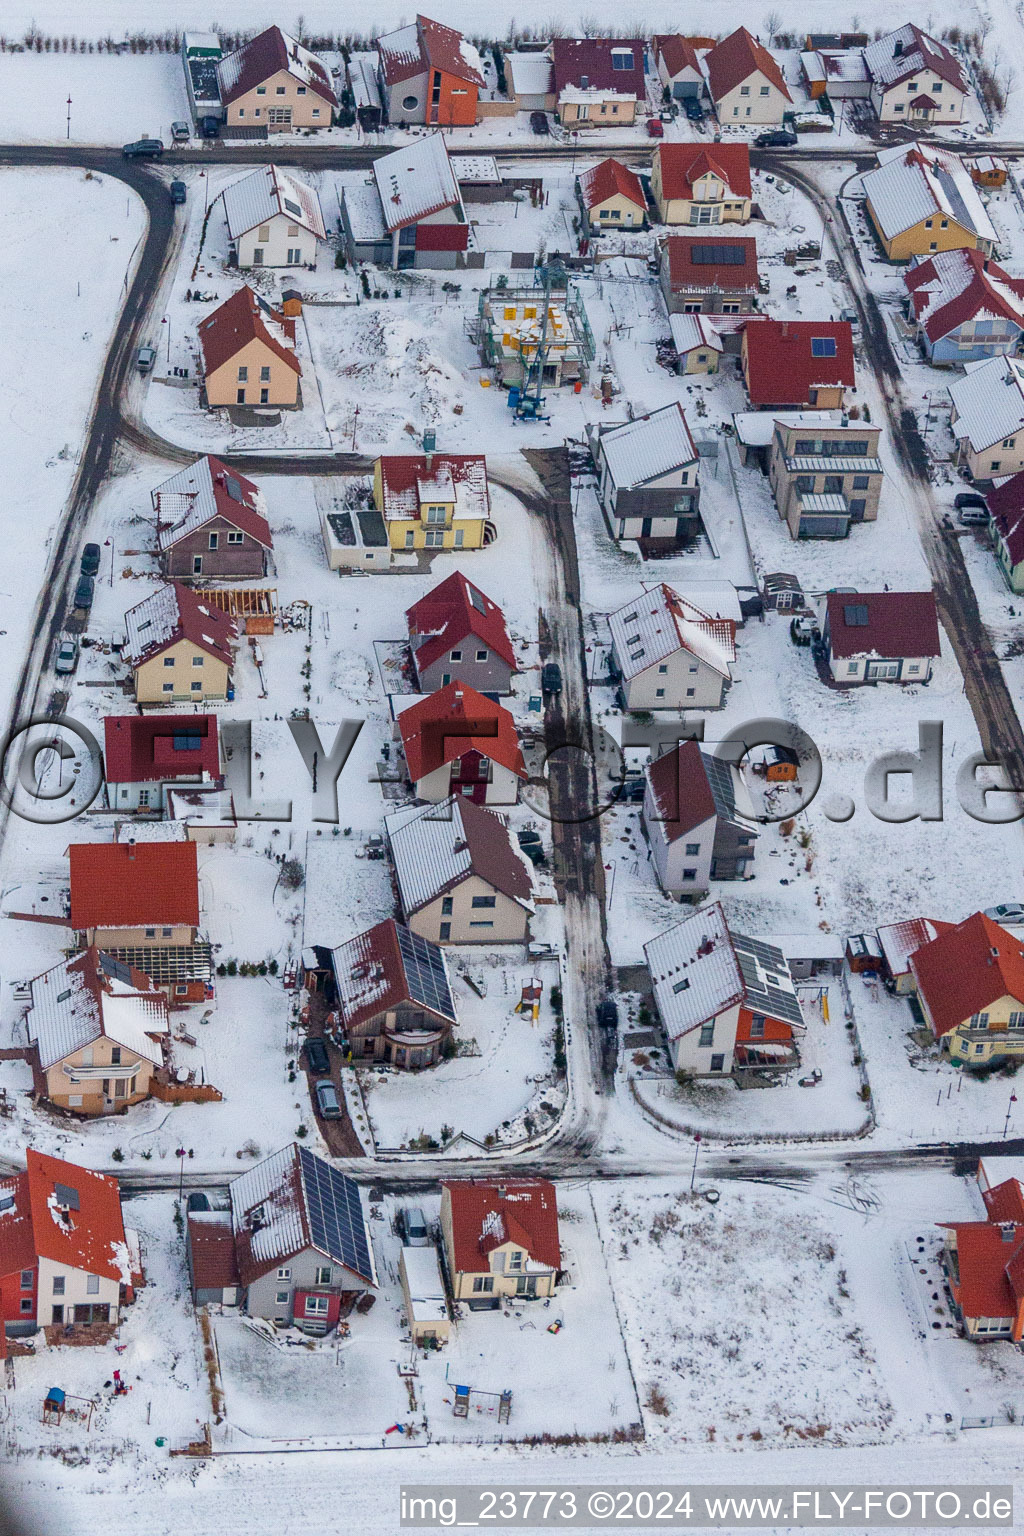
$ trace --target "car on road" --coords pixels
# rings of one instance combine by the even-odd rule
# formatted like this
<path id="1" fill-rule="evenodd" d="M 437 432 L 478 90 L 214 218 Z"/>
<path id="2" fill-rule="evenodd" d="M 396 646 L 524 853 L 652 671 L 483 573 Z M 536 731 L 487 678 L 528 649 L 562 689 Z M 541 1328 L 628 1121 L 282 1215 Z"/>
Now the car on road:
<path id="1" fill-rule="evenodd" d="M 178 120 L 171 123 L 171 137 L 174 142 L 183 142 L 191 139 L 191 128 L 189 123 L 182 120 Z"/>
<path id="2" fill-rule="evenodd" d="M 1003 924 L 1024 924 L 1024 904 L 1012 903 L 1005 903 L 985 910 L 985 916 L 991 920 Z"/>
<path id="3" fill-rule="evenodd" d="M 647 124 L 647 133 L 649 137 L 656 138 L 660 138 L 664 137 L 664 127 L 662 122 L 659 117 L 648 117 Z"/>
<path id="4" fill-rule="evenodd" d="M 532 132 L 537 135 L 546 135 L 550 133 L 550 127 L 547 114 L 539 110 L 535 110 L 530 113 L 530 127 Z"/>
<path id="5" fill-rule="evenodd" d="M 327 1048 L 323 1040 L 317 1037 L 306 1039 L 303 1048 L 309 1070 L 320 1077 L 330 1072 L 330 1062 Z"/>
<path id="6" fill-rule="evenodd" d="M 187 188 L 185 183 L 179 180 L 175 180 L 170 183 L 169 191 L 172 203 L 176 205 L 182 205 L 186 203 L 187 199 Z"/>
<path id="7" fill-rule="evenodd" d="M 84 574 L 79 577 L 74 593 L 73 604 L 74 609 L 90 610 L 92 605 L 94 596 L 95 582 L 93 577 Z"/>
<path id="8" fill-rule="evenodd" d="M 79 652 L 79 641 L 75 635 L 63 634 L 59 642 L 54 665 L 55 672 L 59 675 L 68 675 L 74 672 L 77 663 Z"/>
<path id="9" fill-rule="evenodd" d="M 542 669 L 541 680 L 542 692 L 546 694 L 560 694 L 562 689 L 562 677 L 559 665 L 555 662 L 551 661 L 545 663 Z"/>
<path id="10" fill-rule="evenodd" d="M 325 1119 L 341 1119 L 342 1113 L 336 1087 L 329 1077 L 316 1081 L 315 1092 L 318 1112 Z"/>
<path id="11" fill-rule="evenodd" d="M 87 543 L 83 549 L 80 564 L 81 573 L 90 576 L 95 576 L 99 570 L 101 558 L 101 549 L 99 543 Z"/>
<path id="12" fill-rule="evenodd" d="M 698 122 L 703 121 L 704 115 L 704 109 L 699 99 L 695 97 L 690 97 L 685 100 L 684 108 L 686 116 L 688 120 Z"/>
<path id="13" fill-rule="evenodd" d="M 156 358 L 156 352 L 154 348 L 144 345 L 139 348 L 136 356 L 136 360 L 138 371 L 142 373 L 148 373 L 153 368 Z"/>
<path id="14" fill-rule="evenodd" d="M 611 1030 L 617 1028 L 619 1018 L 617 1005 L 612 998 L 606 998 L 597 1006 L 597 1020 L 600 1028 Z"/>
<path id="15" fill-rule="evenodd" d="M 789 147 L 797 144 L 798 140 L 796 134 L 788 130 L 776 129 L 762 133 L 755 137 L 754 142 L 755 146 L 759 148 Z"/>
<path id="16" fill-rule="evenodd" d="M 145 138 L 125 144 L 122 149 L 123 158 L 147 158 L 151 159 L 160 158 L 164 151 L 164 146 L 161 140 L 153 138 Z"/>
<path id="17" fill-rule="evenodd" d="M 401 1207 L 397 1216 L 397 1224 L 400 1236 L 406 1246 L 414 1247 L 429 1246 L 430 1238 L 425 1216 L 420 1207 Z"/>

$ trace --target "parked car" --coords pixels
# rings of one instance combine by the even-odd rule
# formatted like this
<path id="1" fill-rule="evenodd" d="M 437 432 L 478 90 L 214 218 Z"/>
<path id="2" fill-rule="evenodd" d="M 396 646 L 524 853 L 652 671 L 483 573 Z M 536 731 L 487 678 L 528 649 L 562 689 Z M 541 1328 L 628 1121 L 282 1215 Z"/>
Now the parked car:
<path id="1" fill-rule="evenodd" d="M 704 115 L 704 109 L 698 97 L 690 97 L 685 100 L 684 106 L 685 114 L 688 120 L 696 122 L 703 121 Z"/>
<path id="2" fill-rule="evenodd" d="M 597 1007 L 597 1022 L 601 1028 L 611 1030 L 617 1028 L 619 1015 L 617 1006 L 613 998 L 606 998 Z"/>
<path id="3" fill-rule="evenodd" d="M 656 138 L 660 138 L 664 137 L 664 127 L 662 122 L 659 117 L 650 116 L 647 121 L 647 133 L 649 137 Z"/>
<path id="4" fill-rule="evenodd" d="M 615 799 L 621 803 L 638 803 L 643 801 L 645 795 L 646 781 L 643 775 L 635 776 L 629 775 L 615 787 Z"/>
<path id="5" fill-rule="evenodd" d="M 333 1083 L 328 1077 L 315 1082 L 315 1092 L 318 1111 L 324 1119 L 340 1119 L 342 1114 L 337 1092 Z"/>
<path id="6" fill-rule="evenodd" d="M 819 626 L 815 617 L 808 615 L 798 615 L 791 620 L 790 629 L 790 637 L 796 645 L 810 645 L 819 635 Z"/>
<path id="7" fill-rule="evenodd" d="M 90 610 L 93 602 L 95 584 L 93 576 L 82 574 L 79 579 L 74 592 L 73 607 L 78 609 Z"/>
<path id="8" fill-rule="evenodd" d="M 984 915 L 993 921 L 1004 924 L 1024 924 L 1024 904 L 1014 903 L 1008 903 L 995 906 L 986 910 Z"/>
<path id="9" fill-rule="evenodd" d="M 175 180 L 170 183 L 169 191 L 172 203 L 176 205 L 182 205 L 186 203 L 187 199 L 187 188 L 185 183 L 179 180 Z"/>
<path id="10" fill-rule="evenodd" d="M 99 570 L 101 558 L 101 549 L 99 543 L 87 543 L 83 549 L 80 564 L 81 573 L 90 576 L 95 576 Z"/>
<path id="11" fill-rule="evenodd" d="M 967 508 L 977 508 L 987 511 L 987 503 L 985 498 L 981 493 L 972 491 L 965 491 L 957 494 L 954 498 L 954 506 L 958 511 Z"/>
<path id="12" fill-rule="evenodd" d="M 755 146 L 760 148 L 783 147 L 789 147 L 797 144 L 798 140 L 796 134 L 788 130 L 780 129 L 775 129 L 763 133 L 755 137 L 754 142 Z"/>
<path id="13" fill-rule="evenodd" d="M 61 637 L 55 658 L 54 669 L 58 675 L 67 675 L 73 673 L 77 664 L 79 649 L 79 642 L 76 636 L 66 634 Z"/>
<path id="14" fill-rule="evenodd" d="M 317 1037 L 306 1039 L 303 1048 L 309 1070 L 319 1077 L 330 1072 L 330 1062 L 327 1049 L 323 1040 Z"/>
<path id="15" fill-rule="evenodd" d="M 208 1212 L 212 1209 L 209 1198 L 203 1191 L 193 1191 L 187 1196 L 186 1208 L 188 1213 L 199 1212 Z"/>
<path id="16" fill-rule="evenodd" d="M 961 508 L 958 512 L 958 522 L 964 526 L 980 526 L 987 525 L 989 521 L 988 510 L 982 507 L 969 506 Z"/>
<path id="17" fill-rule="evenodd" d="M 537 135 L 545 135 L 550 133 L 550 127 L 547 114 L 539 110 L 535 110 L 530 113 L 530 123 L 531 131 Z"/>
<path id="18" fill-rule="evenodd" d="M 562 689 L 562 677 L 559 665 L 555 662 L 549 661 L 543 665 L 541 677 L 542 692 L 546 694 L 560 694 Z"/>
<path id="19" fill-rule="evenodd" d="M 171 123 L 171 137 L 174 142 L 183 142 L 191 139 L 191 128 L 189 123 L 182 120 L 178 120 Z"/>
<path id="20" fill-rule="evenodd" d="M 165 150 L 161 139 L 145 138 L 124 145 L 122 151 L 124 158 L 160 158 Z"/>
<path id="21" fill-rule="evenodd" d="M 155 349 L 149 346 L 143 346 L 138 349 L 136 361 L 138 369 L 141 373 L 148 373 L 154 365 L 156 358 L 156 353 Z"/>
<path id="22" fill-rule="evenodd" d="M 425 1216 L 420 1207 L 401 1207 L 397 1216 L 398 1229 L 405 1245 L 412 1247 L 429 1246 L 430 1238 Z"/>
<path id="23" fill-rule="evenodd" d="M 205 138 L 215 138 L 219 136 L 221 124 L 220 119 L 211 115 L 204 115 L 199 120 L 198 127 L 201 136 Z"/>

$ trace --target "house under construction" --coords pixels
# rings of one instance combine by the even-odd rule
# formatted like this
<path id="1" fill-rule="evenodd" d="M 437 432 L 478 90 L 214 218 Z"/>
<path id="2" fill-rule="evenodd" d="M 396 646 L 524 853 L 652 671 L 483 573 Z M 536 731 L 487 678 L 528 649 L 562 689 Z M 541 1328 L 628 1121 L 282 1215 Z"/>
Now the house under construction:
<path id="1" fill-rule="evenodd" d="M 483 364 L 494 368 L 502 385 L 525 388 L 539 379 L 540 385 L 554 387 L 586 381 L 595 353 L 594 339 L 579 292 L 566 280 L 559 285 L 491 288 L 480 295 L 477 337 Z"/>

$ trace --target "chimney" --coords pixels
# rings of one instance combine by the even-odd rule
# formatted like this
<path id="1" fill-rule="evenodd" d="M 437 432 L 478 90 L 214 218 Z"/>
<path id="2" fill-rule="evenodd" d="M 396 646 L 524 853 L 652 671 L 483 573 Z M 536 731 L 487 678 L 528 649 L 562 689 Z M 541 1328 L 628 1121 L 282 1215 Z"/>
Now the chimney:
<path id="1" fill-rule="evenodd" d="M 127 845 L 127 855 L 128 859 L 133 860 L 135 859 L 135 849 L 136 843 L 134 838 L 129 838 Z"/>
<path id="2" fill-rule="evenodd" d="M 999 1223 L 1001 1237 L 1002 1243 L 1010 1243 L 1014 1241 L 1016 1232 L 1016 1224 L 1011 1221 L 1004 1221 Z"/>
<path id="3" fill-rule="evenodd" d="M 788 337 L 788 320 L 782 320 L 781 325 L 781 333 L 783 338 Z"/>
<path id="4" fill-rule="evenodd" d="M 897 58 L 901 56 L 903 52 L 903 43 L 901 39 L 897 39 L 894 44 L 893 58 Z"/>

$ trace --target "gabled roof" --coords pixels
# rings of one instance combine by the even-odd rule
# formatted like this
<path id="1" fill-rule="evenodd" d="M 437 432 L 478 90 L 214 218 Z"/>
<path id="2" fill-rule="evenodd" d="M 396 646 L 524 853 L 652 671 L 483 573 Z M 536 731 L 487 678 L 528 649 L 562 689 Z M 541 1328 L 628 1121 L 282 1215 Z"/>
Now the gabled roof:
<path id="1" fill-rule="evenodd" d="M 877 929 L 877 936 L 887 965 L 892 976 L 897 977 L 909 973 L 909 957 L 917 950 L 954 926 L 951 922 L 917 917 L 882 926 Z"/>
<path id="2" fill-rule="evenodd" d="M 685 650 L 726 678 L 730 677 L 730 665 L 735 659 L 735 623 L 730 620 L 713 619 L 663 582 L 609 616 L 609 627 L 618 665 L 624 677 L 629 680 L 681 650 Z"/>
<path id="3" fill-rule="evenodd" d="M 1024 1005 L 1024 948 L 1019 941 L 980 911 L 943 933 L 913 953 L 910 958 L 910 967 L 927 1007 L 936 1037 L 940 1038 L 1005 995 L 1009 995 Z"/>
<path id="4" fill-rule="evenodd" d="M 217 66 L 222 100 L 226 105 L 241 97 L 279 71 L 286 70 L 302 84 L 333 106 L 338 104 L 327 69 L 319 58 L 301 45 L 298 41 L 275 25 L 268 28 L 233 53 L 220 60 Z"/>
<path id="5" fill-rule="evenodd" d="M 1024 279 L 1013 278 L 992 259 L 976 248 L 958 248 L 936 254 L 911 266 L 903 278 L 916 318 L 931 341 L 936 342 L 966 322 L 979 318 L 1003 317 L 1024 331 Z"/>
<path id="6" fill-rule="evenodd" d="M 515 655 L 501 608 L 470 582 L 462 572 L 455 571 L 405 612 L 416 668 L 421 672 L 472 635 L 509 666 L 513 672 L 517 670 Z"/>
<path id="7" fill-rule="evenodd" d="M 747 80 L 755 72 L 760 72 L 767 81 L 779 90 L 788 102 L 792 99 L 776 59 L 742 26 L 709 51 L 704 59 L 712 98 L 717 102 Z"/>
<path id="8" fill-rule="evenodd" d="M 416 783 L 445 764 L 456 761 L 468 752 L 475 751 L 525 780 L 527 775 L 513 717 L 507 709 L 456 678 L 445 687 L 403 710 L 397 719 L 410 779 Z"/>
<path id="9" fill-rule="evenodd" d="M 379 157 L 373 162 L 373 174 L 380 199 L 385 227 L 390 234 L 450 207 L 462 210 L 461 197 L 443 135 L 435 132 Z"/>
<path id="10" fill-rule="evenodd" d="M 403 912 L 406 918 L 474 874 L 503 895 L 531 910 L 532 883 L 527 865 L 513 841 L 505 820 L 489 809 L 456 795 L 438 805 L 405 807 L 384 818 Z"/>
<path id="11" fill-rule="evenodd" d="M 32 1002 L 26 1019 L 29 1040 L 36 1042 L 43 1071 L 102 1037 L 157 1065 L 163 1061 L 161 1047 L 149 1037 L 168 1032 L 167 1002 L 163 992 L 156 988 L 148 976 L 108 957 L 93 946 L 35 978 L 30 984 Z"/>
<path id="12" fill-rule="evenodd" d="M 1018 1178 L 1011 1177 L 983 1191 L 982 1197 L 990 1220 L 997 1222 L 1010 1221 L 1024 1225 L 1024 1190 Z"/>
<path id="13" fill-rule="evenodd" d="M 153 491 L 151 498 L 158 520 L 158 545 L 161 550 L 167 549 L 217 517 L 223 518 L 268 549 L 274 546 L 266 514 L 266 502 L 256 484 L 238 472 L 230 469 L 212 455 L 207 455 L 176 473 Z"/>
<path id="14" fill-rule="evenodd" d="M 597 207 L 615 196 L 625 196 L 646 214 L 647 206 L 643 185 L 635 172 L 613 158 L 608 158 L 579 174 L 578 181 L 583 201 L 588 210 Z"/>
<path id="15" fill-rule="evenodd" d="M 972 449 L 977 452 L 990 447 L 1024 428 L 1024 361 L 1000 355 L 966 367 L 963 376 L 954 380 L 947 388 L 957 415 L 952 428 L 957 438 L 967 438 Z"/>
<path id="16" fill-rule="evenodd" d="M 937 609 L 933 592 L 829 593 L 826 599 L 826 617 L 829 649 L 833 658 L 840 659 L 868 656 L 896 659 L 910 657 L 938 657 L 940 650 Z"/>
<path id="17" fill-rule="evenodd" d="M 24 1172 L 0 1176 L 0 1278 L 34 1268 L 37 1258 L 30 1204 L 28 1174 Z"/>
<path id="18" fill-rule="evenodd" d="M 229 1211 L 207 1210 L 188 1213 L 187 1219 L 191 1274 L 196 1291 L 228 1288 L 240 1285 L 231 1215 Z"/>
<path id="19" fill-rule="evenodd" d="M 417 76 L 429 70 L 438 70 L 468 84 L 483 87 L 484 81 L 479 53 L 458 31 L 418 14 L 415 22 L 378 38 L 377 47 L 385 83 L 389 86 Z"/>
<path id="20" fill-rule="evenodd" d="M 877 153 L 877 168 L 865 173 L 862 179 L 864 192 L 884 236 L 891 239 L 930 217 L 938 215 L 952 219 L 966 231 L 987 242 L 996 243 L 998 236 L 970 174 L 959 157 L 948 150 L 921 142 L 892 146 Z"/>
<path id="21" fill-rule="evenodd" d="M 744 328 L 747 388 L 751 404 L 760 407 L 785 406 L 808 401 L 810 390 L 817 387 L 854 387 L 855 377 L 852 329 L 848 322 L 781 320 L 764 317 Z"/>
<path id="22" fill-rule="evenodd" d="M 1024 472 L 1019 472 L 993 488 L 986 494 L 986 501 L 999 536 L 1004 543 L 1011 566 L 1015 566 L 1024 561 Z"/>
<path id="23" fill-rule="evenodd" d="M 631 95 L 642 100 L 646 94 L 644 67 L 645 44 L 636 37 L 623 39 L 595 38 L 581 40 L 557 38 L 552 43 L 555 94 L 559 95 L 566 89 L 612 91 L 620 95 Z M 630 69 L 613 69 L 612 54 L 630 51 L 634 66 Z"/>
<path id="24" fill-rule="evenodd" d="M 921 30 L 916 24 L 908 23 L 866 46 L 863 51 L 864 62 L 871 79 L 885 91 L 925 70 L 930 70 L 962 94 L 966 94 L 969 88 L 965 75 L 955 55 L 942 43 Z"/>
<path id="25" fill-rule="evenodd" d="M 662 143 L 653 150 L 660 167 L 662 193 L 666 200 L 693 200 L 693 183 L 709 173 L 720 180 L 734 199 L 748 199 L 751 195 L 749 147 L 746 143 L 727 144 L 715 144 L 708 149 L 685 143 Z"/>
<path id="26" fill-rule="evenodd" d="M 457 1274 L 488 1271 L 490 1251 L 508 1242 L 514 1243 L 526 1253 L 533 1264 L 548 1270 L 559 1270 L 561 1263 L 556 1192 L 553 1184 L 544 1179 L 512 1179 L 493 1184 L 445 1180 L 441 1186 L 448 1192 L 451 1213 L 453 1261 Z M 529 1263 L 523 1273 L 530 1273 Z"/>
<path id="27" fill-rule="evenodd" d="M 1005 1226 L 993 1221 L 939 1224 L 956 1234 L 957 1259 L 960 1277 L 959 1300 L 960 1309 L 966 1318 L 1015 1318 L 1024 1293 L 1024 1276 L 1021 1272 L 1021 1261 L 1024 1254 L 1024 1226 L 1011 1223 Z"/>
<path id="28" fill-rule="evenodd" d="M 682 406 L 676 401 L 651 413 L 601 432 L 599 440 L 601 452 L 617 489 L 635 488 L 682 467 L 697 463 L 698 456 Z"/>
<path id="29" fill-rule="evenodd" d="M 383 455 L 379 460 L 383 516 L 387 519 L 406 519 L 419 517 L 421 502 L 432 499 L 439 501 L 454 500 L 456 518 L 485 518 L 490 513 L 486 461 L 482 454 L 433 453 L 429 459 L 423 454 Z"/>
<path id="30" fill-rule="evenodd" d="M 670 284 L 672 291 L 717 289 L 752 293 L 758 290 L 759 279 L 756 240 L 751 237 L 719 237 L 717 228 L 700 234 L 672 235 L 665 242 Z"/>
<path id="31" fill-rule="evenodd" d="M 319 239 L 325 238 L 325 228 L 318 196 L 315 190 L 274 165 L 259 168 L 227 186 L 222 194 L 230 239 L 236 240 L 254 228 L 278 215 L 304 228 Z"/>
<path id="32" fill-rule="evenodd" d="M 706 349 L 718 353 L 724 352 L 723 343 L 721 334 L 712 318 L 704 314 L 674 313 L 669 316 L 672 339 L 678 355 L 683 356 L 697 349 Z"/>
<path id="33" fill-rule="evenodd" d="M 305 1147 L 292 1143 L 240 1175 L 229 1185 L 238 1275 L 244 1287 L 310 1247 L 347 1269 L 366 1285 L 376 1286 L 377 1278 L 370 1240 L 358 1187 L 352 1179 Z"/>
<path id="34" fill-rule="evenodd" d="M 457 1017 L 444 950 L 390 918 L 330 951 L 341 1013 L 346 1027 L 351 1029 L 405 1003 L 428 1009 L 434 1014 L 454 1024 Z"/>
<path id="35" fill-rule="evenodd" d="M 158 782 L 182 775 L 193 781 L 205 775 L 212 779 L 221 777 L 217 718 L 211 714 L 183 715 L 114 716 L 105 718 L 105 779 L 112 784 Z"/>
<path id="36" fill-rule="evenodd" d="M 28 1148 L 26 1152 L 28 1196 L 35 1253 L 59 1266 L 75 1269 L 130 1285 L 133 1276 L 125 1235 L 118 1182 L 113 1178 Z M 67 1193 L 74 1193 L 75 1203 L 65 1204 Z"/>
<path id="37" fill-rule="evenodd" d="M 127 612 L 125 616 L 126 642 L 123 654 L 131 667 L 135 669 L 184 638 L 203 651 L 230 666 L 233 660 L 232 646 L 237 637 L 237 625 L 231 617 L 203 601 L 194 591 L 177 582 L 163 584 L 155 592 Z"/>
<path id="38" fill-rule="evenodd" d="M 71 844 L 69 850 L 71 903 L 70 922 L 73 929 L 188 925 L 195 928 L 199 922 L 199 903 L 196 843 L 188 841 L 152 843 Z"/>
<path id="39" fill-rule="evenodd" d="M 696 740 L 686 740 L 654 760 L 646 771 L 662 832 L 669 843 L 674 843 L 714 816 L 733 823 L 741 813 L 737 804 L 737 789 L 741 788 L 738 771 L 733 765 L 702 751 Z"/>
<path id="40" fill-rule="evenodd" d="M 656 56 L 663 62 L 670 78 L 675 80 L 687 70 L 701 75 L 698 54 L 688 39 L 678 33 L 668 35 L 655 35 L 652 40 Z"/>
<path id="41" fill-rule="evenodd" d="M 254 340 L 259 341 L 297 374 L 301 375 L 301 368 L 295 352 L 294 338 L 295 334 L 294 320 L 275 311 L 247 286 L 243 286 L 198 324 L 197 328 L 207 377 L 234 358 L 240 350 Z"/>

